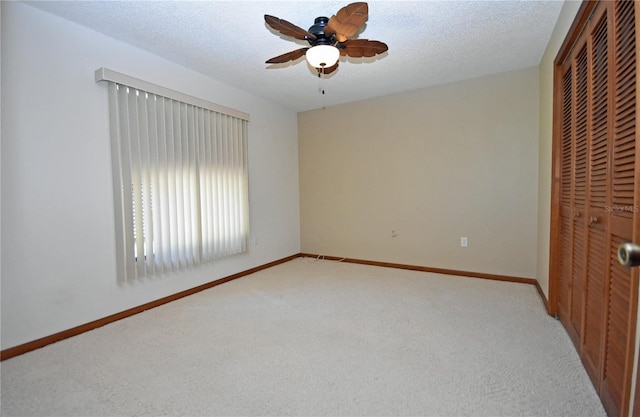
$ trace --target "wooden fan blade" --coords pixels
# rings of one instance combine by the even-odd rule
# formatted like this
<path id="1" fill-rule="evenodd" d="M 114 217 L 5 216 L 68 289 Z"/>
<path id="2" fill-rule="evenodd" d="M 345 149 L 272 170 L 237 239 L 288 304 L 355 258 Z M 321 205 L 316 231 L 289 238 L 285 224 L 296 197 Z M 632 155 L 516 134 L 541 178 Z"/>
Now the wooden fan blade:
<path id="1" fill-rule="evenodd" d="M 270 64 L 274 64 L 283 63 L 295 60 L 305 55 L 306 51 L 310 48 L 303 48 L 296 50 L 277 56 L 266 61 L 265 63 Z"/>
<path id="2" fill-rule="evenodd" d="M 330 18 L 324 30 L 325 35 L 328 36 L 335 34 L 337 42 L 344 42 L 349 38 L 355 36 L 368 19 L 368 4 L 365 2 L 356 2 L 348 5 L 339 10 L 338 13 Z"/>
<path id="3" fill-rule="evenodd" d="M 265 15 L 264 18 L 266 23 L 272 28 L 280 33 L 284 35 L 293 37 L 297 39 L 303 40 L 312 39 L 316 39 L 316 36 L 309 32 L 283 19 L 268 15 Z"/>
<path id="4" fill-rule="evenodd" d="M 367 57 L 372 57 L 378 54 L 384 53 L 388 50 L 388 46 L 384 43 L 376 40 L 360 39 L 356 39 L 352 40 L 348 40 L 342 43 L 342 48 L 339 49 L 342 56 L 349 56 L 354 58 Z"/>
<path id="5" fill-rule="evenodd" d="M 318 71 L 323 73 L 325 75 L 329 74 L 333 72 L 338 69 L 339 62 L 336 62 L 333 66 L 320 69 Z"/>

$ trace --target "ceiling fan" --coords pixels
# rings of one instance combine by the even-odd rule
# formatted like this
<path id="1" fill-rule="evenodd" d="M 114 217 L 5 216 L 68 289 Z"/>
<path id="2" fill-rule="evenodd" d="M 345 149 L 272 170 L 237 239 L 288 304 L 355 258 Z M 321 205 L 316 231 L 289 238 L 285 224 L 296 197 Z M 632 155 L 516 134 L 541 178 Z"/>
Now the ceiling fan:
<path id="1" fill-rule="evenodd" d="M 266 24 L 283 35 L 306 41 L 310 44 L 310 47 L 301 48 L 275 57 L 266 61 L 267 64 L 275 64 L 293 61 L 305 56 L 309 64 L 318 70 L 318 74 L 330 74 L 337 69 L 340 56 L 348 56 L 353 58 L 370 57 L 383 53 L 388 50 L 388 46 L 380 41 L 364 39 L 351 39 L 356 37 L 368 18 L 368 4 L 364 2 L 355 2 L 342 8 L 330 18 L 324 17 L 317 17 L 309 30 L 305 30 L 285 20 L 269 15 L 264 16 Z"/>

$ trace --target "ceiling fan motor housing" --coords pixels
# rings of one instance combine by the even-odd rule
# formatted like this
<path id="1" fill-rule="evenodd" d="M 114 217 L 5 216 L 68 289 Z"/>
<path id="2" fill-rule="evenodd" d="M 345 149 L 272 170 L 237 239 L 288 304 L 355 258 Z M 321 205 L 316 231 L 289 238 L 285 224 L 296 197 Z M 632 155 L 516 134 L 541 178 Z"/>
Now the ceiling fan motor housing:
<path id="1" fill-rule="evenodd" d="M 307 40 L 311 46 L 324 45 L 335 45 L 335 34 L 328 37 L 325 35 L 324 30 L 328 23 L 329 18 L 323 16 L 315 18 L 314 25 L 310 27 L 308 31 L 316 37 L 315 39 L 309 39 L 307 36 Z"/>

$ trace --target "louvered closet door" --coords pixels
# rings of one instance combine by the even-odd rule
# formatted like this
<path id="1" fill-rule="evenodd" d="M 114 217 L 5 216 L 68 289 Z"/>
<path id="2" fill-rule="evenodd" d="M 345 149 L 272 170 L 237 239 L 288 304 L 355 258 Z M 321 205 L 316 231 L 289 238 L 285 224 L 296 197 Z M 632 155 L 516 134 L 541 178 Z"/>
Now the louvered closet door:
<path id="1" fill-rule="evenodd" d="M 585 26 L 577 29 L 580 34 L 556 74 L 559 78 L 556 83 L 557 128 L 556 149 L 559 183 L 557 201 L 559 212 L 557 240 L 558 256 L 555 265 L 558 315 L 577 349 L 585 367 L 610 416 L 628 415 L 636 322 L 637 292 L 638 286 L 636 272 L 621 267 L 617 260 L 617 249 L 620 243 L 632 241 L 634 224 L 638 225 L 639 188 L 636 155 L 636 64 L 635 1 L 605 2 L 597 4 Z"/>
<path id="2" fill-rule="evenodd" d="M 588 64 L 586 43 L 579 48 L 574 49 L 574 53 L 564 69 L 563 84 L 561 187 L 561 217 L 560 221 L 561 235 L 560 249 L 562 254 L 560 258 L 559 301 L 559 316 L 575 345 L 580 345 L 581 341 L 585 289 L 586 229 L 585 217 L 586 213 L 588 144 L 588 86 L 587 82 Z"/>
<path id="3" fill-rule="evenodd" d="M 574 220 L 572 262 L 572 278 L 573 286 L 572 297 L 571 326 L 577 331 L 578 335 L 582 334 L 584 299 L 586 288 L 585 271 L 586 248 L 587 243 L 585 214 L 586 216 L 587 194 L 588 130 L 589 126 L 588 119 L 588 74 L 589 66 L 587 45 L 583 45 L 578 51 L 574 64 L 574 85 L 576 86 L 574 96 L 574 125 L 573 154 L 574 158 L 573 175 L 573 200 Z"/>
<path id="4" fill-rule="evenodd" d="M 562 83 L 561 122 L 561 144 L 560 151 L 561 155 L 560 174 L 560 237 L 559 248 L 560 252 L 558 282 L 558 315 L 574 342 L 578 339 L 578 328 L 571 327 L 572 319 L 571 315 L 572 309 L 573 292 L 572 273 L 573 245 L 574 218 L 576 215 L 573 208 L 573 149 L 573 89 L 573 68 L 570 60 L 563 69 Z"/>
<path id="5" fill-rule="evenodd" d="M 606 304 L 606 342 L 604 348 L 604 366 L 602 380 L 601 397 L 609 415 L 619 415 L 625 413 L 628 407 L 636 323 L 637 281 L 636 271 L 621 267 L 617 260 L 617 248 L 622 243 L 631 241 L 633 237 L 634 217 L 638 215 L 638 188 L 636 168 L 636 111 L 636 79 L 637 75 L 636 60 L 635 5 L 633 1 L 621 1 L 614 4 L 615 36 L 614 57 L 615 63 L 613 101 L 613 137 L 611 149 L 612 154 L 610 206 L 606 207 L 609 220 L 610 238 L 607 242 L 607 271 L 609 275 Z"/>
<path id="6" fill-rule="evenodd" d="M 588 78 L 590 78 L 589 99 L 588 164 L 588 191 L 587 195 L 588 209 L 585 217 L 586 255 L 585 313 L 581 335 L 581 350 L 583 362 L 596 388 L 600 387 L 602 364 L 602 354 L 604 335 L 605 292 L 607 277 L 606 267 L 607 263 L 607 216 L 605 211 L 609 198 L 609 169 L 608 160 L 611 133 L 609 129 L 610 81 L 609 42 L 611 38 L 610 32 L 610 10 L 601 7 L 592 19 L 591 30 L 587 43 L 590 53 Z"/>

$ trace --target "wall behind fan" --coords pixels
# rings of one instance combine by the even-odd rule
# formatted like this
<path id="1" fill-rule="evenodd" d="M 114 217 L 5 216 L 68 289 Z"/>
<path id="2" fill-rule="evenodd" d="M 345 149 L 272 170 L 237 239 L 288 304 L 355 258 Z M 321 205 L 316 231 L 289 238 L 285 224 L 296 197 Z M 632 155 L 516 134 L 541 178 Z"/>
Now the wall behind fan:
<path id="1" fill-rule="evenodd" d="M 305 112 L 298 114 L 302 252 L 529 278 L 536 277 L 538 126 L 538 67 L 479 78 L 350 104 Z M 468 236 L 468 247 L 462 248 L 459 239 Z"/>

